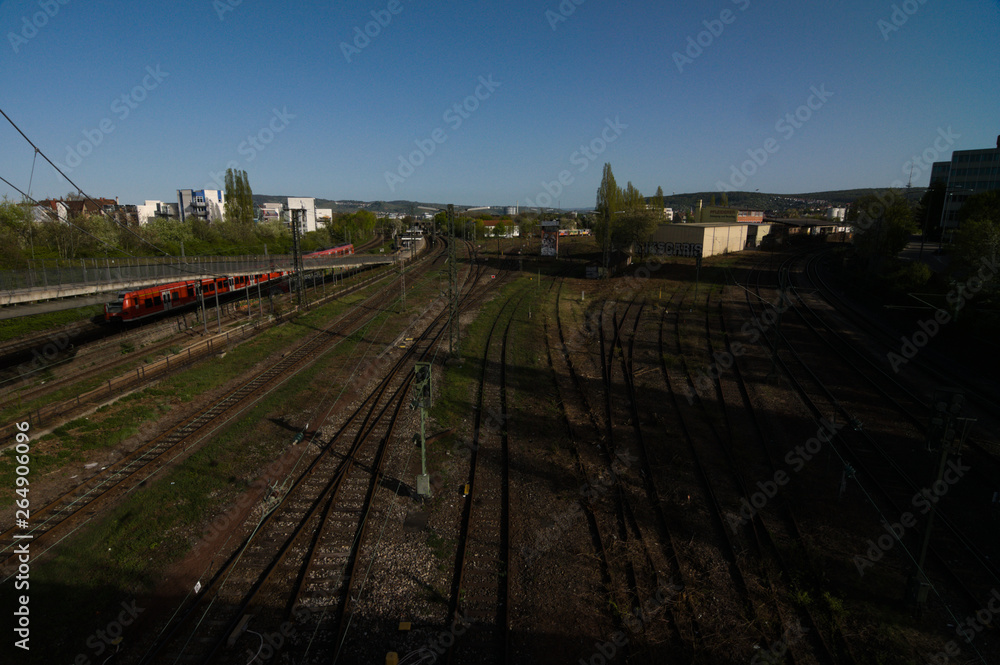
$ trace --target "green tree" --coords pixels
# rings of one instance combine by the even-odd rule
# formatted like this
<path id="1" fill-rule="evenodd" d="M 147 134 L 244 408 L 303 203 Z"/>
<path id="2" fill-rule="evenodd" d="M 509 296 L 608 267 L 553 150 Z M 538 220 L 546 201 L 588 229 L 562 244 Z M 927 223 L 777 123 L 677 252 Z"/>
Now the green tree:
<path id="1" fill-rule="evenodd" d="M 253 223 L 255 215 L 252 190 L 249 183 L 248 176 L 245 170 L 241 174 L 241 178 L 242 184 L 240 190 L 240 221 L 248 225 Z"/>
<path id="2" fill-rule="evenodd" d="M 956 235 L 954 245 L 954 258 L 957 269 L 976 270 L 985 263 L 995 267 L 1000 254 L 1000 189 L 975 194 L 969 197 L 957 214 L 959 229 Z"/>
<path id="3" fill-rule="evenodd" d="M 612 247 L 612 235 L 617 214 L 621 211 L 621 205 L 622 193 L 615 180 L 610 163 L 605 163 L 603 171 L 602 180 L 598 190 L 595 211 L 594 235 L 597 242 L 603 249 L 606 264 Z"/>
<path id="4" fill-rule="evenodd" d="M 915 232 L 917 227 L 912 209 L 906 199 L 896 190 L 867 195 L 856 200 L 852 206 L 850 215 L 852 219 L 855 234 L 854 243 L 855 250 L 861 258 L 867 262 L 869 270 L 874 270 L 880 267 L 885 260 L 893 258 L 905 247 L 911 234 Z"/>
<path id="5" fill-rule="evenodd" d="M 968 219 L 961 225 L 955 237 L 953 253 L 955 266 L 960 269 L 969 270 L 977 269 L 984 262 L 995 267 L 1000 256 L 1000 222 L 983 217 L 973 219 Z"/>
<path id="6" fill-rule="evenodd" d="M 26 260 L 31 258 L 31 250 L 35 233 L 34 223 L 30 221 L 30 207 L 26 205 L 20 205 L 5 198 L 0 203 L 0 268 L 9 269 L 26 268 Z"/>
<path id="7" fill-rule="evenodd" d="M 938 238 L 940 234 L 940 225 L 946 190 L 946 183 L 939 179 L 932 182 L 921 198 L 920 202 L 915 213 L 915 217 L 919 224 L 921 231 L 926 233 L 928 237 Z"/>
<path id="8" fill-rule="evenodd" d="M 656 220 L 659 224 L 665 221 L 664 211 L 665 207 L 663 188 L 660 185 L 657 190 L 652 202 L 653 210 L 655 214 Z"/>
<path id="9" fill-rule="evenodd" d="M 1000 224 L 1000 190 L 991 190 L 970 195 L 957 213 L 957 220 L 960 227 L 968 220 L 988 220 L 996 224 Z"/>
<path id="10" fill-rule="evenodd" d="M 538 229 L 538 224 L 537 219 L 529 217 L 521 217 L 519 226 L 521 235 L 531 238 Z"/>
<path id="11" fill-rule="evenodd" d="M 658 216 L 646 206 L 645 199 L 639 191 L 629 181 L 622 195 L 623 213 L 619 219 L 617 226 L 612 233 L 612 238 L 615 245 L 619 247 L 628 248 L 629 253 L 644 255 L 645 246 L 651 234 L 655 229 Z"/>
<path id="12" fill-rule="evenodd" d="M 228 168 L 225 176 L 226 198 L 224 210 L 224 220 L 232 225 L 247 227 L 254 221 L 254 209 L 251 190 L 246 171 L 238 171 Z M 234 234 L 243 237 L 249 237 L 247 229 L 241 229 Z"/>
<path id="13" fill-rule="evenodd" d="M 237 186 L 235 180 L 234 173 L 232 168 L 227 168 L 225 175 L 225 193 L 224 220 L 228 222 L 235 221 L 238 216 L 238 207 Z"/>

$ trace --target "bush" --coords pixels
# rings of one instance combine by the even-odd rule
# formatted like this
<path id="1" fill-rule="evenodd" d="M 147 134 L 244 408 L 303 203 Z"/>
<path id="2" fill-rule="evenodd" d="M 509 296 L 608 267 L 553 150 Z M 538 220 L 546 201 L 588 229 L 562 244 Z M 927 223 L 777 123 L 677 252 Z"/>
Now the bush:
<path id="1" fill-rule="evenodd" d="M 894 269 L 890 268 L 885 277 L 886 286 L 892 290 L 906 292 L 922 288 L 928 283 L 933 273 L 926 263 L 911 261 L 909 262 L 900 262 Z"/>

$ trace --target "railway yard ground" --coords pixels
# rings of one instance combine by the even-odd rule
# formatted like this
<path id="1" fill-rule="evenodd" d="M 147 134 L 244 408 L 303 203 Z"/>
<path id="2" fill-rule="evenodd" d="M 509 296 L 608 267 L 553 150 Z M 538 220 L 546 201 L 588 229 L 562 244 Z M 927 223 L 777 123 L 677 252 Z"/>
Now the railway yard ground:
<path id="1" fill-rule="evenodd" d="M 382 267 L 308 289 L 309 308 L 296 309 L 289 295 L 229 306 L 205 321 L 186 315 L 92 340 L 64 331 L 31 338 L 0 390 L 4 448 L 0 462 L 0 599 L 9 628 L 12 608 L 30 608 L 30 651 L 13 650 L 10 629 L 3 651 L 27 663 L 382 663 L 395 651 L 401 663 L 759 663 L 840 664 L 1000 663 L 1000 503 L 1000 441 L 996 392 L 982 361 L 947 327 L 899 363 L 892 358 L 920 324 L 854 301 L 836 276 L 841 248 L 820 244 L 711 257 L 696 270 L 694 258 L 640 259 L 608 280 L 584 280 L 585 266 L 601 257 L 591 238 L 564 240 L 559 259 L 540 259 L 536 242 L 435 244 L 406 267 L 404 288 L 398 266 Z M 431 402 L 423 415 L 415 406 L 415 363 L 431 363 Z M 20 533 L 30 533 L 30 586 L 18 587 Z M 18 525 L 18 476 L 30 480 L 30 526 Z M 28 422 L 30 462 L 17 461 L 14 423 Z M 423 461 L 418 434 L 424 429 L 430 497 L 417 496 Z M 45 344 L 58 344 L 58 362 L 31 364 Z M 454 312 L 448 296 L 450 269 L 460 294 Z"/>

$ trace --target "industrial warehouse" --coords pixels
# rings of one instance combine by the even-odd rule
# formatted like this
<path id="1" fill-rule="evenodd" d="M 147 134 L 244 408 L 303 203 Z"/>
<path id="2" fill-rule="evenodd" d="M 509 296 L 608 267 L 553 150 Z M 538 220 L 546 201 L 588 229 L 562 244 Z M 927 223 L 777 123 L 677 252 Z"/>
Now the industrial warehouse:
<path id="1" fill-rule="evenodd" d="M 645 247 L 647 254 L 668 256 L 692 257 L 697 256 L 708 257 L 740 251 L 758 246 L 762 238 L 770 233 L 771 224 L 733 223 L 692 223 L 690 224 L 669 224 L 661 225 L 654 231 Z"/>

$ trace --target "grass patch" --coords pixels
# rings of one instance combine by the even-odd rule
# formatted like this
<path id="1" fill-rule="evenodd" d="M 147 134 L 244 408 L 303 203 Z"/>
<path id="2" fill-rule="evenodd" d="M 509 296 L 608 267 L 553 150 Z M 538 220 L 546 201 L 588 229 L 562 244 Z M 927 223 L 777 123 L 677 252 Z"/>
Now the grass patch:
<path id="1" fill-rule="evenodd" d="M 138 597 L 153 588 L 168 565 L 185 555 L 202 534 L 201 528 L 209 518 L 220 513 L 246 490 L 267 463 L 277 458 L 293 437 L 282 425 L 271 423 L 274 414 L 300 408 L 326 386 L 324 377 L 357 351 L 359 342 L 348 340 L 287 382 L 183 463 L 135 490 L 125 502 L 99 517 L 88 527 L 59 547 L 58 551 L 32 574 L 33 606 L 40 614 L 65 628 L 50 631 L 60 637 L 38 648 L 45 662 L 56 662 L 81 649 L 88 634 L 108 623 L 106 619 L 78 621 L 73 618 L 100 616 L 105 607 L 115 607 L 120 600 Z M 173 402 L 227 377 L 220 367 L 227 364 L 231 372 L 247 368 L 247 363 L 260 358 L 259 345 L 290 341 L 313 331 L 299 326 L 280 326 L 268 340 L 259 340 L 257 352 L 240 347 L 221 361 L 210 361 L 212 378 L 203 378 L 205 371 L 191 371 L 127 397 L 99 411 L 101 418 L 80 418 L 64 425 L 48 436 L 62 453 L 107 445 L 99 436 L 130 416 L 136 421 L 120 435 L 125 437 L 142 421 L 148 421 Z M 322 312 L 312 312 L 301 319 L 322 324 Z M 335 316 L 345 305 L 327 306 L 326 317 Z M 390 313 L 384 313 L 368 326 L 374 331 Z"/>
<path id="2" fill-rule="evenodd" d="M 155 386 L 133 393 L 99 409 L 89 417 L 68 422 L 33 444 L 31 472 L 36 478 L 68 464 L 86 461 L 88 452 L 112 448 L 139 431 L 141 427 L 160 418 L 177 404 L 190 402 L 239 375 L 262 358 L 295 344 L 316 331 L 312 328 L 291 324 L 272 328 L 234 348 L 224 359 L 213 358 L 166 379 Z M 374 285 L 359 292 L 334 301 L 299 317 L 298 323 L 322 328 L 352 305 L 363 299 L 380 286 Z M 12 451 L 0 452 L 0 506 L 10 505 L 15 497 L 13 480 L 14 470 Z M 86 386 L 94 387 L 108 376 L 65 388 L 56 394 L 66 398 L 78 393 Z M 20 405 L 6 410 L 16 418 L 32 405 Z M 54 398 L 51 394 L 35 402 L 50 403 Z M 110 377 L 122 373 L 119 369 L 109 371 Z"/>
<path id="3" fill-rule="evenodd" d="M 73 323 L 84 322 L 99 314 L 103 313 L 103 305 L 94 305 L 55 312 L 0 320 L 0 342 L 4 342 L 24 336 L 47 331 Z"/>
<path id="4" fill-rule="evenodd" d="M 461 340 L 460 348 L 463 362 L 459 365 L 445 367 L 440 389 L 429 414 L 441 428 L 456 427 L 464 415 L 472 415 L 478 394 L 479 379 L 482 371 L 482 359 L 493 323 L 500 314 L 508 298 L 514 297 L 515 292 L 531 283 L 525 278 L 521 278 L 501 288 L 495 296 L 481 307 L 476 318 L 468 327 Z M 504 329 L 498 323 L 496 335 L 501 335 Z M 499 337 L 494 342 L 499 343 Z"/>

